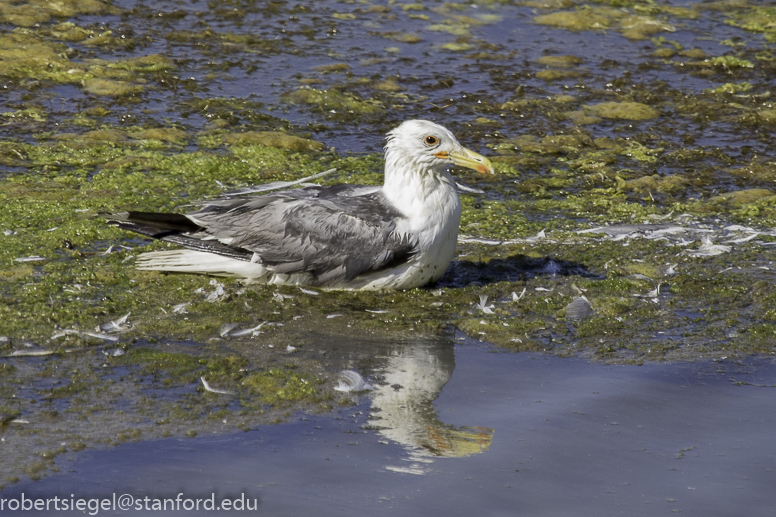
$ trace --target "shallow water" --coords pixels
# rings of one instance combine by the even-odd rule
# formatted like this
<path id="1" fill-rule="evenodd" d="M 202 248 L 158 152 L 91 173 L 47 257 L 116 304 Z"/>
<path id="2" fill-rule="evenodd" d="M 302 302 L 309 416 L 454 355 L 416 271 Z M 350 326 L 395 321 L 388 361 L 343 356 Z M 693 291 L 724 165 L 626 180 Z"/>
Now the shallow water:
<path id="1" fill-rule="evenodd" d="M 385 391 L 398 392 L 389 386 L 378 386 L 375 393 L 361 395 L 358 405 L 327 415 L 299 415 L 292 422 L 236 434 L 124 444 L 110 450 L 84 452 L 73 461 L 58 461 L 63 472 L 38 482 L 21 483 L 3 491 L 3 497 L 42 497 L 65 496 L 105 498 L 126 493 L 138 498 L 173 498 L 182 491 L 185 498 L 238 497 L 257 499 L 259 512 L 268 515 L 661 515 L 679 511 L 685 515 L 771 515 L 776 513 L 776 446 L 772 438 L 776 415 L 776 363 L 764 359 L 629 366 L 592 364 L 584 360 L 529 354 L 498 353 L 487 345 L 468 340 L 455 346 L 450 342 L 397 343 L 369 373 L 380 379 L 403 378 L 400 392 L 411 392 L 396 406 L 386 402 Z M 468 433 L 479 436 L 478 445 L 430 451 L 422 445 L 433 429 L 440 434 Z M 399 419 L 402 404 L 413 415 Z M 426 367 L 432 362 L 439 367 L 432 373 Z"/>

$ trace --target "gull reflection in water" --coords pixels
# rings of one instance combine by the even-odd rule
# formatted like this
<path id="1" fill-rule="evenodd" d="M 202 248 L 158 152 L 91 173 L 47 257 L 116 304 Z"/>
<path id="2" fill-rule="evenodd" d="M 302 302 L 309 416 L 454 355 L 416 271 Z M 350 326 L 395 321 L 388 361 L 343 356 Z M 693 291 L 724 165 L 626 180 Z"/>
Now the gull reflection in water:
<path id="1" fill-rule="evenodd" d="M 455 367 L 453 343 L 445 341 L 422 341 L 402 344 L 389 350 L 383 367 L 375 372 L 380 380 L 370 393 L 372 407 L 369 422 L 383 437 L 403 445 L 409 453 L 403 460 L 407 462 L 405 466 L 388 465 L 387 469 L 403 473 L 424 474 L 435 457 L 464 457 L 486 451 L 492 443 L 493 429 L 481 427 L 458 427 L 443 423 L 436 414 L 433 403 L 451 377 Z"/>

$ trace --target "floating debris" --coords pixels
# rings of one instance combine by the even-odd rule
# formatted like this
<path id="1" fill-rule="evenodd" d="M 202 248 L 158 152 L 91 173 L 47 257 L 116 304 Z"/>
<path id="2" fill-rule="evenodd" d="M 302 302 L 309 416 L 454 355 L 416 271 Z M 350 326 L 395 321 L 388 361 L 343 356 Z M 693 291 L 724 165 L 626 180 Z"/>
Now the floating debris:
<path id="1" fill-rule="evenodd" d="M 592 306 L 588 299 L 584 295 L 573 298 L 572 302 L 567 305 L 565 309 L 565 316 L 567 320 L 579 321 L 594 314 L 594 311 Z"/>
<path id="2" fill-rule="evenodd" d="M 216 389 L 211 387 L 204 377 L 200 377 L 200 379 L 203 385 L 204 389 L 208 392 L 219 394 L 229 395 L 233 395 L 236 393 L 232 391 Z"/>
<path id="3" fill-rule="evenodd" d="M 375 388 L 365 380 L 358 372 L 351 370 L 344 370 L 338 373 L 339 383 L 334 389 L 334 390 L 342 392 L 354 392 L 369 391 Z"/>

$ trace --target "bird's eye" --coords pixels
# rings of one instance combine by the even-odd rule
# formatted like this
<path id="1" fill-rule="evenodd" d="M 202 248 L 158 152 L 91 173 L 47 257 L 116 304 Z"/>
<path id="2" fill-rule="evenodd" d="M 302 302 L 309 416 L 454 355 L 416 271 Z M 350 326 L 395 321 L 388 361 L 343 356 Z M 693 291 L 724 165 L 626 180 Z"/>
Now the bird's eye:
<path id="1" fill-rule="evenodd" d="M 428 146 L 434 146 L 438 144 L 440 140 L 436 137 L 432 135 L 429 135 L 424 138 L 424 143 Z"/>

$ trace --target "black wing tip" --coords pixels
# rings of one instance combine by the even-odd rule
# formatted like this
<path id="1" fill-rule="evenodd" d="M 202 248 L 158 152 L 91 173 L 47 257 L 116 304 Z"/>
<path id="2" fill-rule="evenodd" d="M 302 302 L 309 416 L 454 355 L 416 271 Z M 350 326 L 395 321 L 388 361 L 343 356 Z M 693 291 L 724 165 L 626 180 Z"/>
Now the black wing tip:
<path id="1" fill-rule="evenodd" d="M 98 213 L 98 216 L 106 219 L 107 223 L 121 227 L 121 224 L 129 225 L 123 229 L 137 231 L 135 226 L 150 229 L 155 229 L 160 233 L 172 232 L 191 233 L 201 230 L 203 228 L 195 223 L 185 215 L 173 213 L 150 212 L 136 211 L 124 211 L 126 212 L 108 213 Z"/>

